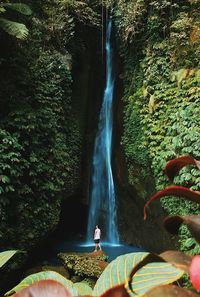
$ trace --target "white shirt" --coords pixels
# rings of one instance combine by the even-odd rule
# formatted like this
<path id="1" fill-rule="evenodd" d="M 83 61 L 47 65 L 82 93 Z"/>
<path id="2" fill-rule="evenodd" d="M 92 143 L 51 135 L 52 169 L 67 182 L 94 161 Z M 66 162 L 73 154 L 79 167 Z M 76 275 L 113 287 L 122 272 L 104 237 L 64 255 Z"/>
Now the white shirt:
<path id="1" fill-rule="evenodd" d="M 95 228 L 94 239 L 100 239 L 101 233 L 101 231 L 98 227 L 96 230 Z"/>

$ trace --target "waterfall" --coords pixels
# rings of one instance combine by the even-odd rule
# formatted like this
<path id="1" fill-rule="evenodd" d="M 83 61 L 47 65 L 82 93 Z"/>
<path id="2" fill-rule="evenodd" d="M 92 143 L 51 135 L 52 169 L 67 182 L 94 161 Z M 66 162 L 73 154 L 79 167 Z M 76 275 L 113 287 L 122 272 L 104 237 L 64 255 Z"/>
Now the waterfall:
<path id="1" fill-rule="evenodd" d="M 116 198 L 115 188 L 114 184 L 111 164 L 112 156 L 112 145 L 113 123 L 113 96 L 114 84 L 113 61 L 113 53 L 111 43 L 112 22 L 110 19 L 109 21 L 106 34 L 106 84 L 99 118 L 98 131 L 95 140 L 92 164 L 92 179 L 90 201 L 89 215 L 87 233 L 87 241 L 90 242 L 93 238 L 94 228 L 97 223 L 102 231 L 102 238 L 110 244 L 119 244 L 119 237 L 117 225 Z"/>

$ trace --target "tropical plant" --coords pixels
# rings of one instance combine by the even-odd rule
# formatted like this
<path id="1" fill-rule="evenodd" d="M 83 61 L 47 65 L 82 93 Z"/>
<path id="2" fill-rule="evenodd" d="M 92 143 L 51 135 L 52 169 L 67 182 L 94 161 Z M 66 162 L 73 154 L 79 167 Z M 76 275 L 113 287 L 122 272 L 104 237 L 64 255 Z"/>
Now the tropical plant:
<path id="1" fill-rule="evenodd" d="M 112 288 L 117 287 L 117 290 L 121 289 L 125 291 L 127 295 L 136 297 L 143 294 L 150 289 L 157 285 L 173 283 L 182 277 L 185 269 L 184 264 L 182 265 L 183 260 L 179 254 L 178 261 L 174 260 L 173 265 L 169 262 L 176 257 L 172 253 L 168 255 L 163 254 L 157 255 L 146 252 L 142 252 L 140 253 L 132 253 L 118 257 L 118 258 L 110 263 L 97 281 L 93 290 L 87 285 L 82 282 L 74 284 L 57 273 L 52 271 L 40 272 L 29 276 L 22 280 L 20 284 L 5 294 L 5 296 L 9 296 L 15 293 L 28 292 L 29 288 L 32 290 L 30 286 L 38 283 L 47 280 L 56 281 L 64 286 L 73 296 L 82 295 L 89 295 L 98 296 L 106 293 Z M 190 258 L 185 255 L 184 260 L 190 262 Z M 16 294 L 13 296 L 23 296 L 23 294 Z"/>
<path id="2" fill-rule="evenodd" d="M 75 287 L 71 281 L 63 277 L 63 276 L 56 272 L 52 271 L 43 271 L 38 273 L 32 274 L 28 276 L 24 279 L 16 286 L 5 294 L 5 296 L 9 296 L 20 291 L 25 288 L 28 287 L 34 283 L 40 281 L 49 280 L 53 280 L 58 282 L 64 286 L 66 288 L 74 295 L 76 296 L 78 293 L 77 289 Z"/>
<path id="3" fill-rule="evenodd" d="M 200 227 L 200 215 L 192 215 L 184 216 L 177 215 L 173 216 L 170 216 L 164 219 L 164 226 L 168 232 L 174 235 L 178 234 L 179 229 L 182 224 L 186 224 L 190 232 L 199 244 L 200 242 L 200 237 L 199 233 Z M 150 204 L 154 201 L 163 197 L 170 196 L 183 197 L 190 201 L 200 204 L 200 191 L 194 191 L 185 187 L 179 186 L 172 186 L 160 191 L 151 197 L 149 201 L 145 204 L 144 209 L 144 219 L 148 218 L 147 217 L 147 209 Z M 181 169 L 188 165 L 195 165 L 200 170 L 200 161 L 196 159 L 189 155 L 185 155 L 187 156 L 182 156 L 168 162 L 165 167 L 164 171 L 170 180 L 173 180 L 176 175 L 178 174 Z M 200 264 L 200 254 L 193 257 L 192 261 L 189 266 L 189 272 L 191 281 L 195 289 L 198 291 L 200 290 L 199 272 Z M 184 296 L 191 296 L 189 295 L 183 295 Z"/>
<path id="4" fill-rule="evenodd" d="M 185 216 L 181 216 L 175 215 L 177 216 L 171 216 L 166 218 L 164 222 L 164 226 L 169 232 L 173 234 L 177 234 L 180 227 L 182 223 L 185 223 L 192 234 L 199 243 L 200 243 L 199 229 L 200 225 L 199 220 L 200 222 L 200 215 Z M 148 218 L 147 217 L 147 208 L 154 200 L 159 199 L 163 197 L 172 195 L 178 197 L 183 197 L 193 202 L 200 204 L 200 191 L 194 191 L 185 187 L 179 186 L 171 186 L 164 189 L 155 194 L 144 206 L 144 219 Z M 177 175 L 181 169 L 187 165 L 196 165 L 200 170 L 200 162 L 188 154 L 187 156 L 182 156 L 168 162 L 164 170 L 165 173 L 171 181 Z"/>
<path id="5" fill-rule="evenodd" d="M 7 19 L 6 14 L 7 10 L 12 10 L 16 12 L 26 16 L 30 16 L 32 13 L 32 11 L 28 5 L 21 3 L 11 3 L 7 2 L 9 3 L 0 3 L 0 25 L 1 29 L 2 29 L 9 34 L 14 36 L 17 38 L 21 39 L 25 39 L 27 36 L 29 31 L 25 24 Z M 5 14 L 5 17 L 1 17 L 2 14 Z"/>
<path id="6" fill-rule="evenodd" d="M 30 290 L 31 292 L 31 296 L 34 297 L 39 297 L 37 296 L 44 297 L 53 297 L 57 296 L 62 297 L 69 297 L 73 296 L 70 292 L 70 291 L 65 288 L 62 284 L 56 281 L 52 280 L 43 280 L 38 282 L 37 282 L 30 286 L 31 287 L 26 288 L 18 293 L 17 293 L 13 296 L 18 297 L 23 297 L 30 296 Z"/>
<path id="7" fill-rule="evenodd" d="M 120 256 L 109 264 L 98 279 L 92 293 L 93 296 L 110 297 L 120 296 L 125 297 L 136 297 L 140 296 L 147 297 L 173 297 L 177 296 L 188 297 L 195 297 L 199 296 L 197 292 L 192 291 L 173 284 L 182 277 L 185 272 L 189 274 L 194 288 L 198 291 L 200 290 L 200 281 L 199 277 L 200 261 L 200 254 L 193 257 L 179 251 L 167 251 L 159 255 L 146 252 L 132 253 Z M 73 296 L 85 294 L 91 294 L 91 291 L 83 290 L 73 293 L 74 286 L 71 282 L 67 281 L 56 273 L 48 272 L 49 276 L 42 273 L 31 275 L 21 282 L 22 283 L 5 295 L 7 296 L 14 292 L 20 291 L 12 297 L 25 297 L 30 292 L 40 292 L 40 297 L 45 291 L 46 296 L 50 297 L 57 287 L 60 296 Z M 200 231 L 200 216 L 189 216 L 185 217 L 177 216 L 166 218 L 164 223 L 167 230 L 175 234 L 182 222 L 186 223 L 195 239 L 200 243 L 199 229 Z M 155 200 L 168 195 L 182 196 L 188 199 L 196 202 L 200 204 L 200 193 L 184 187 L 172 186 L 159 192 L 150 199 L 146 204 L 144 208 L 144 212 L 145 220 L 147 217 L 147 207 Z M 195 165 L 200 169 L 200 162 L 191 156 L 183 156 L 167 163 L 164 171 L 167 176 L 172 180 L 179 171 L 188 164 Z M 22 290 L 24 283 L 27 288 Z M 32 293 L 33 297 L 38 295 Z M 78 290 L 79 285 L 75 286 Z M 31 286 L 27 286 L 33 283 L 35 283 Z"/>
<path id="8" fill-rule="evenodd" d="M 179 279 L 183 275 L 184 271 L 181 269 L 177 268 L 171 264 L 166 262 L 162 255 L 162 254 L 158 256 L 147 252 L 140 252 L 136 253 L 132 253 L 120 256 L 109 264 L 98 279 L 93 291 L 93 296 L 97 296 L 101 295 L 111 288 L 118 285 L 124 285 L 124 287 L 127 291 L 130 296 L 141 296 L 145 294 L 148 290 L 158 285 L 160 285 L 172 283 Z"/>
<path id="9" fill-rule="evenodd" d="M 9 259 L 13 257 L 18 251 L 16 250 L 7 250 L 9 251 L 0 252 L 0 269 L 3 265 L 4 266 L 5 263 L 9 261 Z"/>
<path id="10" fill-rule="evenodd" d="M 185 271 L 188 272 L 191 261 L 191 257 L 177 251 L 170 251 L 159 255 L 148 253 L 133 253 L 121 256 L 109 264 L 98 280 L 93 291 L 91 289 L 80 287 L 81 283 L 75 284 L 65 279 L 58 274 L 50 271 L 44 276 L 43 272 L 28 276 L 25 280 L 24 280 L 15 288 L 6 294 L 5 296 L 9 296 L 16 292 L 12 297 L 24 297 L 29 296 L 30 292 L 32 297 L 41 296 L 49 297 L 54 296 L 75 296 L 89 294 L 93 296 L 111 297 L 118 296 L 128 297 L 131 296 L 135 297 L 142 296 L 148 297 L 152 296 L 154 297 L 159 296 L 152 293 L 159 288 L 162 292 L 161 296 L 172 296 L 170 295 L 163 295 L 163 292 L 171 290 L 179 291 L 180 293 L 185 292 L 185 290 L 176 286 L 171 287 L 167 285 L 176 281 L 183 275 Z M 194 293 L 193 295 L 182 295 L 185 296 L 196 297 Z"/>
<path id="11" fill-rule="evenodd" d="M 77 290 L 79 295 L 81 296 L 88 295 L 92 295 L 92 289 L 89 285 L 82 281 L 83 282 L 80 282 L 74 283 L 74 286 Z"/>

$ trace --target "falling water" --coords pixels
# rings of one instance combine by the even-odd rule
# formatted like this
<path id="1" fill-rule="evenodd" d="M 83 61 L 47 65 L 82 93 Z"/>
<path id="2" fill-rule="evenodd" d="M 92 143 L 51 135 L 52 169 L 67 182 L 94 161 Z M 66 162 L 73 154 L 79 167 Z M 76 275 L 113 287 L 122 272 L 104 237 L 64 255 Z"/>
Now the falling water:
<path id="1" fill-rule="evenodd" d="M 112 21 L 110 20 L 107 27 L 106 38 L 106 85 L 101 109 L 99 119 L 97 136 L 96 136 L 93 155 L 92 172 L 92 182 L 90 202 L 89 216 L 87 232 L 87 240 L 91 241 L 96 223 L 99 224 L 102 231 L 103 238 L 111 244 L 119 244 L 119 239 L 116 215 L 116 197 L 111 164 L 112 154 L 112 145 L 113 123 L 113 95 L 114 85 L 113 62 L 113 53 L 111 45 L 111 41 Z"/>

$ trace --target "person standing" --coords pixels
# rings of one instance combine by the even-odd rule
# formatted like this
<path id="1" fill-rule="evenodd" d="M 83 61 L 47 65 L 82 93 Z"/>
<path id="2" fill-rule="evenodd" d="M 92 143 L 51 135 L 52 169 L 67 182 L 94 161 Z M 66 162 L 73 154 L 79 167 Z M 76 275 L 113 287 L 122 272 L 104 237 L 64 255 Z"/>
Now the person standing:
<path id="1" fill-rule="evenodd" d="M 100 241 L 101 235 L 101 230 L 100 230 L 98 225 L 96 225 L 94 233 L 95 251 L 94 249 L 95 253 L 98 249 L 98 247 L 100 251 L 101 249 Z"/>

